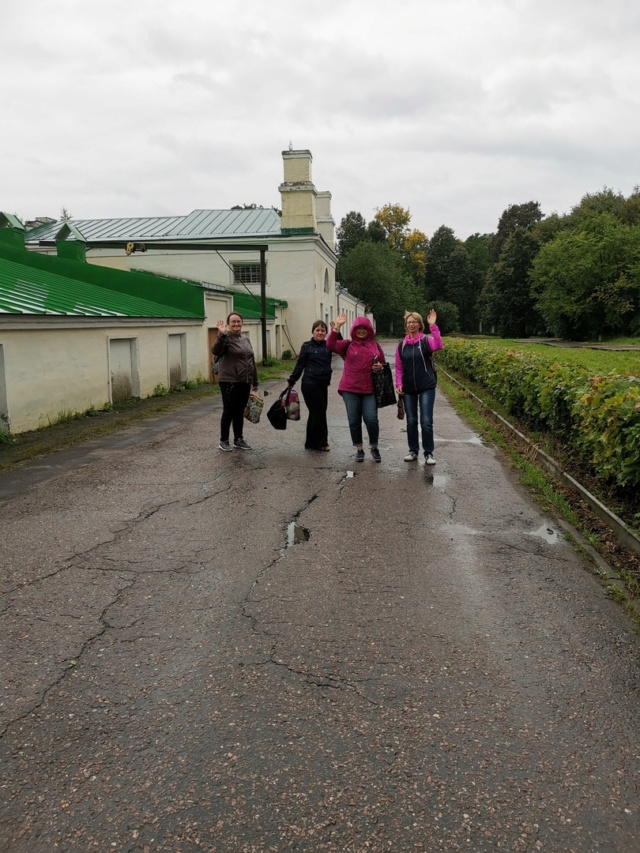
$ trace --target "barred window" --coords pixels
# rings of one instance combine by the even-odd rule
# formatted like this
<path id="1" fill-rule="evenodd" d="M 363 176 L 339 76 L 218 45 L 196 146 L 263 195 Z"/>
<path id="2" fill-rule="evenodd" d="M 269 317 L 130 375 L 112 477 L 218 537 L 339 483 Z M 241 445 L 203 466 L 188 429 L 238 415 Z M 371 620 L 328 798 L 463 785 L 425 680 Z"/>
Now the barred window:
<path id="1" fill-rule="evenodd" d="M 260 263 L 243 263 L 241 264 L 232 264 L 234 277 L 234 283 L 251 284 L 260 284 L 261 279 L 260 274 Z"/>

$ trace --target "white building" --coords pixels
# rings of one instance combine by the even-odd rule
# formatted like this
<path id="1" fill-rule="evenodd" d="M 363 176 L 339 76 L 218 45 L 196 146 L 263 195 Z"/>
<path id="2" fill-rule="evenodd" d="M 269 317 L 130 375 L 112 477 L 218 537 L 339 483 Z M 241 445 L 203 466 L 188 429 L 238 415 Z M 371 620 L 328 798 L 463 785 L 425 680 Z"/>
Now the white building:
<path id="1" fill-rule="evenodd" d="M 317 191 L 312 180 L 312 156 L 309 150 L 282 151 L 284 179 L 279 188 L 282 210 L 281 214 L 274 208 L 236 208 L 228 210 L 196 210 L 186 216 L 126 219 L 74 220 L 73 224 L 87 243 L 87 259 L 90 263 L 126 270 L 142 270 L 203 283 L 207 290 L 206 310 L 207 346 L 215 335 L 215 326 L 220 317 L 220 295 L 223 290 L 252 294 L 258 307 L 261 299 L 261 253 L 266 265 L 266 297 L 286 303 L 286 310 L 277 312 L 266 330 L 266 355 L 278 357 L 287 349 L 297 353 L 303 341 L 309 339 L 313 320 L 322 319 L 328 324 L 341 312 L 346 312 L 350 321 L 366 307 L 346 292 L 336 288 L 335 272 L 337 260 L 334 243 L 334 222 L 331 212 L 331 193 Z M 27 232 L 28 248 L 37 251 L 50 251 L 62 222 L 48 223 Z M 257 356 L 262 358 L 262 346 L 251 334 Z"/>

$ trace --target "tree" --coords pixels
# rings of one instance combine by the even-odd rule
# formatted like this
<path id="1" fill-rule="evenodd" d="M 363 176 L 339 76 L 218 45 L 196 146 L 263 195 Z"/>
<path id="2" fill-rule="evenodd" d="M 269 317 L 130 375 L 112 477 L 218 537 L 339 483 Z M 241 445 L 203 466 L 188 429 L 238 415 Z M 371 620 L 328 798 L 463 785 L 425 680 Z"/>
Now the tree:
<path id="1" fill-rule="evenodd" d="M 374 243 L 386 243 L 386 233 L 384 228 L 381 223 L 374 219 L 367 224 L 367 236 L 370 241 Z"/>
<path id="2" fill-rule="evenodd" d="M 486 279 L 487 272 L 491 264 L 490 247 L 491 240 L 493 235 L 476 233 L 467 238 L 463 244 L 469 259 L 470 270 L 469 303 L 465 310 L 464 320 L 462 324 L 463 330 L 468 333 L 473 333 L 480 330 L 480 298 Z"/>
<path id="3" fill-rule="evenodd" d="M 341 261 L 342 276 L 341 281 L 348 291 L 366 304 L 374 313 L 380 331 L 391 332 L 403 328 L 404 310 L 424 310 L 418 289 L 406 271 L 401 257 L 387 244 L 364 242 L 352 249 Z"/>
<path id="4" fill-rule="evenodd" d="M 427 265 L 425 280 L 425 288 L 427 300 L 441 299 L 448 300 L 450 263 L 451 258 L 457 246 L 458 242 L 452 229 L 442 225 L 435 232 L 429 241 L 426 261 Z"/>
<path id="5" fill-rule="evenodd" d="M 602 190 L 596 193 L 588 193 L 584 195 L 579 204 L 573 207 L 567 219 L 573 223 L 578 223 L 584 218 L 593 214 L 608 213 L 620 219 L 625 205 L 625 200 L 623 195 L 605 186 Z"/>
<path id="6" fill-rule="evenodd" d="M 440 332 L 444 335 L 461 331 L 459 311 L 458 306 L 450 302 L 440 300 L 436 300 L 428 306 L 437 312 L 437 322 Z"/>
<path id="7" fill-rule="evenodd" d="M 503 213 L 500 218 L 497 231 L 491 242 L 491 255 L 494 262 L 498 261 L 502 247 L 509 236 L 518 229 L 531 230 L 535 224 L 543 218 L 539 203 L 535 201 L 531 201 L 524 204 L 516 205 L 510 205 Z"/>
<path id="8" fill-rule="evenodd" d="M 426 235 L 418 229 L 409 230 L 411 215 L 409 211 L 398 204 L 388 204 L 376 211 L 374 219 L 368 226 L 373 232 L 381 230 L 388 245 L 404 259 L 407 271 L 411 274 L 416 284 L 422 284 L 426 268 L 426 254 L 428 243 Z"/>
<path id="9" fill-rule="evenodd" d="M 485 304 L 489 309 L 484 318 L 497 333 L 504 337 L 528 337 L 544 331 L 545 325 L 538 310 L 530 288 L 529 276 L 532 265 L 539 250 L 538 242 L 530 231 L 517 228 L 506 240 L 502 247 L 499 261 L 491 266 L 487 274 L 487 292 L 485 298 Z"/>
<path id="10" fill-rule="evenodd" d="M 368 240 L 366 220 L 360 213 L 355 211 L 350 211 L 343 218 L 336 230 L 337 246 L 337 254 L 342 258 L 357 245 L 362 242 Z"/>
<path id="11" fill-rule="evenodd" d="M 411 216 L 410 212 L 402 207 L 398 204 L 388 204 L 376 210 L 374 218 L 384 229 L 387 241 L 390 247 L 395 250 L 401 252 L 404 250 L 406 237 Z"/>
<path id="12" fill-rule="evenodd" d="M 554 335 L 567 339 L 587 340 L 614 334 L 625 334 L 633 331 L 640 311 L 640 225 L 626 226 L 612 212 L 584 214 L 578 227 L 562 232 L 541 248 L 532 266 L 531 277 L 532 290 L 538 308 Z"/>

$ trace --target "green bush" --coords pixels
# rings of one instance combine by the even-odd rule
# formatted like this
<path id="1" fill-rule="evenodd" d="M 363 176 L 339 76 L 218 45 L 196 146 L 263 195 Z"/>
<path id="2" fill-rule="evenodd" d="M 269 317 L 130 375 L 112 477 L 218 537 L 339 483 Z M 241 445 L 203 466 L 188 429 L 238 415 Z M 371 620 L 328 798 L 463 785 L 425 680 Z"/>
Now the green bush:
<path id="1" fill-rule="evenodd" d="M 567 444 L 579 459 L 591 467 L 595 475 L 624 489 L 631 489 L 640 485 L 640 376 L 627 376 L 614 372 L 593 376 L 582 366 L 559 364 L 551 357 L 459 339 L 448 339 L 446 348 L 437 354 L 439 362 L 483 386 L 512 413 L 537 430 L 545 431 Z"/>

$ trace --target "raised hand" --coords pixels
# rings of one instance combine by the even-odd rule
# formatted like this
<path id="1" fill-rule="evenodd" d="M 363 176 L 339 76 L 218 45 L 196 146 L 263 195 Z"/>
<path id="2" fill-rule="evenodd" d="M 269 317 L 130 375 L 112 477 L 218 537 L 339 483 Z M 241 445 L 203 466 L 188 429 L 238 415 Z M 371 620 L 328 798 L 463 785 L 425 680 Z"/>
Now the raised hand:
<path id="1" fill-rule="evenodd" d="M 218 329 L 221 334 L 226 334 L 228 330 L 226 323 L 224 320 L 219 320 L 216 325 Z"/>

